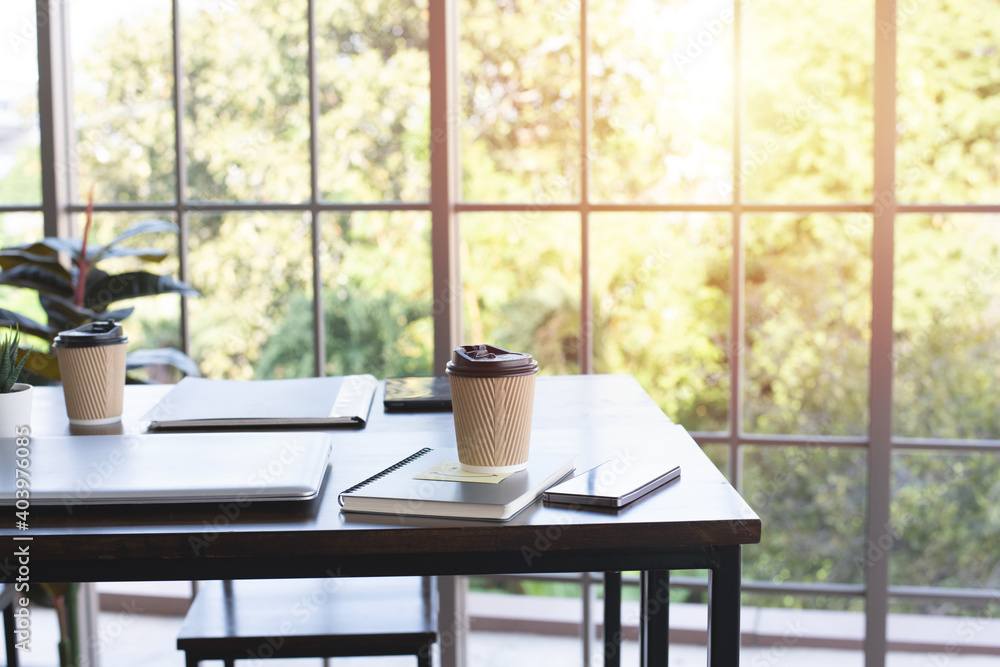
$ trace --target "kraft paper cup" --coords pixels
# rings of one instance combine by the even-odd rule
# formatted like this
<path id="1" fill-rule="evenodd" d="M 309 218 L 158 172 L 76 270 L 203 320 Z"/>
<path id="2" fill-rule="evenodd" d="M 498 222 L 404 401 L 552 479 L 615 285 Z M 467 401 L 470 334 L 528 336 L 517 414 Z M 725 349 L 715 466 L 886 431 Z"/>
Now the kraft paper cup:
<path id="1" fill-rule="evenodd" d="M 74 330 L 60 333 L 54 345 L 57 353 L 64 392 L 67 414 L 71 425 L 86 426 L 96 426 L 120 422 L 122 414 L 126 367 L 126 353 L 127 343 L 119 325 L 98 322 L 89 324 Z"/>
<path id="2" fill-rule="evenodd" d="M 448 365 L 459 463 L 462 469 L 470 472 L 497 473 L 515 472 L 526 468 L 529 457 L 535 382 L 538 367 L 529 354 L 512 352 L 484 345 L 456 348 L 455 359 Z"/>

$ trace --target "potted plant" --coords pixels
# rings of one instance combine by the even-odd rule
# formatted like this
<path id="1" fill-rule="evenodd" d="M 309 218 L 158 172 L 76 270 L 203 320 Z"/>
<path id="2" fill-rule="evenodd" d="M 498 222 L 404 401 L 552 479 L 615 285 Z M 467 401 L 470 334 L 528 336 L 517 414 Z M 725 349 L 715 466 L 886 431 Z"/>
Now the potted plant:
<path id="1" fill-rule="evenodd" d="M 28 356 L 26 352 L 18 361 L 20 332 L 16 327 L 12 333 L 8 332 L 0 341 L 0 438 L 16 437 L 18 427 L 30 425 L 32 390 L 31 385 L 17 382 Z"/>
<path id="2" fill-rule="evenodd" d="M 169 293 L 191 296 L 200 296 L 195 289 L 171 276 L 142 271 L 110 273 L 98 265 L 106 260 L 131 256 L 148 263 L 158 263 L 167 257 L 167 251 L 156 248 L 130 246 L 122 242 L 144 235 L 178 232 L 177 226 L 167 221 L 148 219 L 136 223 L 105 245 L 87 243 L 93 223 L 93 200 L 91 195 L 87 208 L 85 229 L 81 240 L 47 237 L 38 242 L 0 249 L 0 284 L 35 290 L 48 320 L 44 323 L 0 307 L 0 327 L 19 327 L 20 331 L 51 343 L 60 331 L 72 329 L 95 320 L 124 320 L 134 311 L 132 307 L 111 307 L 122 300 Z M 178 350 L 170 348 L 133 351 L 126 360 L 128 370 L 154 364 L 171 365 L 189 375 L 200 375 L 195 362 Z M 30 373 L 36 383 L 60 380 L 57 358 L 52 351 L 27 350 L 26 373 Z"/>

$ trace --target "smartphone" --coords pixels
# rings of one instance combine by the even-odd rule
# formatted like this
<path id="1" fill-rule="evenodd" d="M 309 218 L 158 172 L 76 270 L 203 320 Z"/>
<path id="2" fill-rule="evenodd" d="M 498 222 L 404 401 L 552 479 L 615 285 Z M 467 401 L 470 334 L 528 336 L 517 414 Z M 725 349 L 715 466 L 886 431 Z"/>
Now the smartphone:
<path id="1" fill-rule="evenodd" d="M 679 465 L 635 466 L 625 469 L 620 460 L 616 459 L 602 464 L 569 480 L 549 488 L 543 495 L 544 500 L 551 503 L 617 508 L 622 507 L 655 489 L 679 477 L 681 470 Z"/>
<path id="2" fill-rule="evenodd" d="M 449 378 L 445 377 L 401 377 L 387 378 L 384 402 L 384 409 L 388 413 L 426 412 L 435 411 L 452 411 L 452 405 Z"/>

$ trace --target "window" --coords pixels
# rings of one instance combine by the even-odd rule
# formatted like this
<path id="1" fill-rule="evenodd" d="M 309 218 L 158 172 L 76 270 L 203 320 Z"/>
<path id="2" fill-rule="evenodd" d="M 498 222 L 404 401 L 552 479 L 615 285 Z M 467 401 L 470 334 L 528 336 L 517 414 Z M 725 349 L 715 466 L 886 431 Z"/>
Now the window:
<path id="1" fill-rule="evenodd" d="M 10 44 L 19 78 L 3 89 L 0 149 L 0 210 L 4 245 L 65 229 L 59 219 L 79 213 L 94 186 L 101 235 L 142 216 L 177 221 L 176 259 L 165 267 L 202 290 L 200 299 L 160 298 L 141 303 L 128 323 L 130 339 L 143 346 L 180 345 L 213 377 L 284 377 L 369 371 L 381 376 L 439 370 L 458 337 L 531 350 L 547 373 L 631 372 L 672 418 L 691 430 L 765 521 L 764 542 L 744 552 L 747 603 L 866 611 L 866 665 L 884 665 L 888 610 L 996 615 L 998 605 L 996 488 L 1000 488 L 1000 374 L 1000 165 L 999 24 L 996 5 L 980 0 L 956 8 L 943 0 L 896 7 L 889 0 L 690 2 L 659 0 L 373 0 L 369 2 L 192 0 L 54 4 L 40 59 L 36 59 L 34 3 L 16 0 L 1 13 Z M 22 296 L 3 288 L 4 305 L 31 310 Z M 36 111 L 34 71 L 42 85 Z"/>

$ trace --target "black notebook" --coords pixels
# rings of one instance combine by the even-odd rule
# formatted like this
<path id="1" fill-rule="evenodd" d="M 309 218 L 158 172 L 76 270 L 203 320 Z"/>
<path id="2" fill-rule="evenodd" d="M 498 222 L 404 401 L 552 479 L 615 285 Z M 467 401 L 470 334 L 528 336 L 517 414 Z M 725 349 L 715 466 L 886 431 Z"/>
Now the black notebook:
<path id="1" fill-rule="evenodd" d="M 569 454 L 542 452 L 532 453 L 526 470 L 511 474 L 498 483 L 413 479 L 444 462 L 458 462 L 457 450 L 424 448 L 341 493 L 338 499 L 344 511 L 395 515 L 475 519 L 480 520 L 507 521 L 531 504 L 550 486 L 567 476 L 574 468 L 574 457 Z"/>

